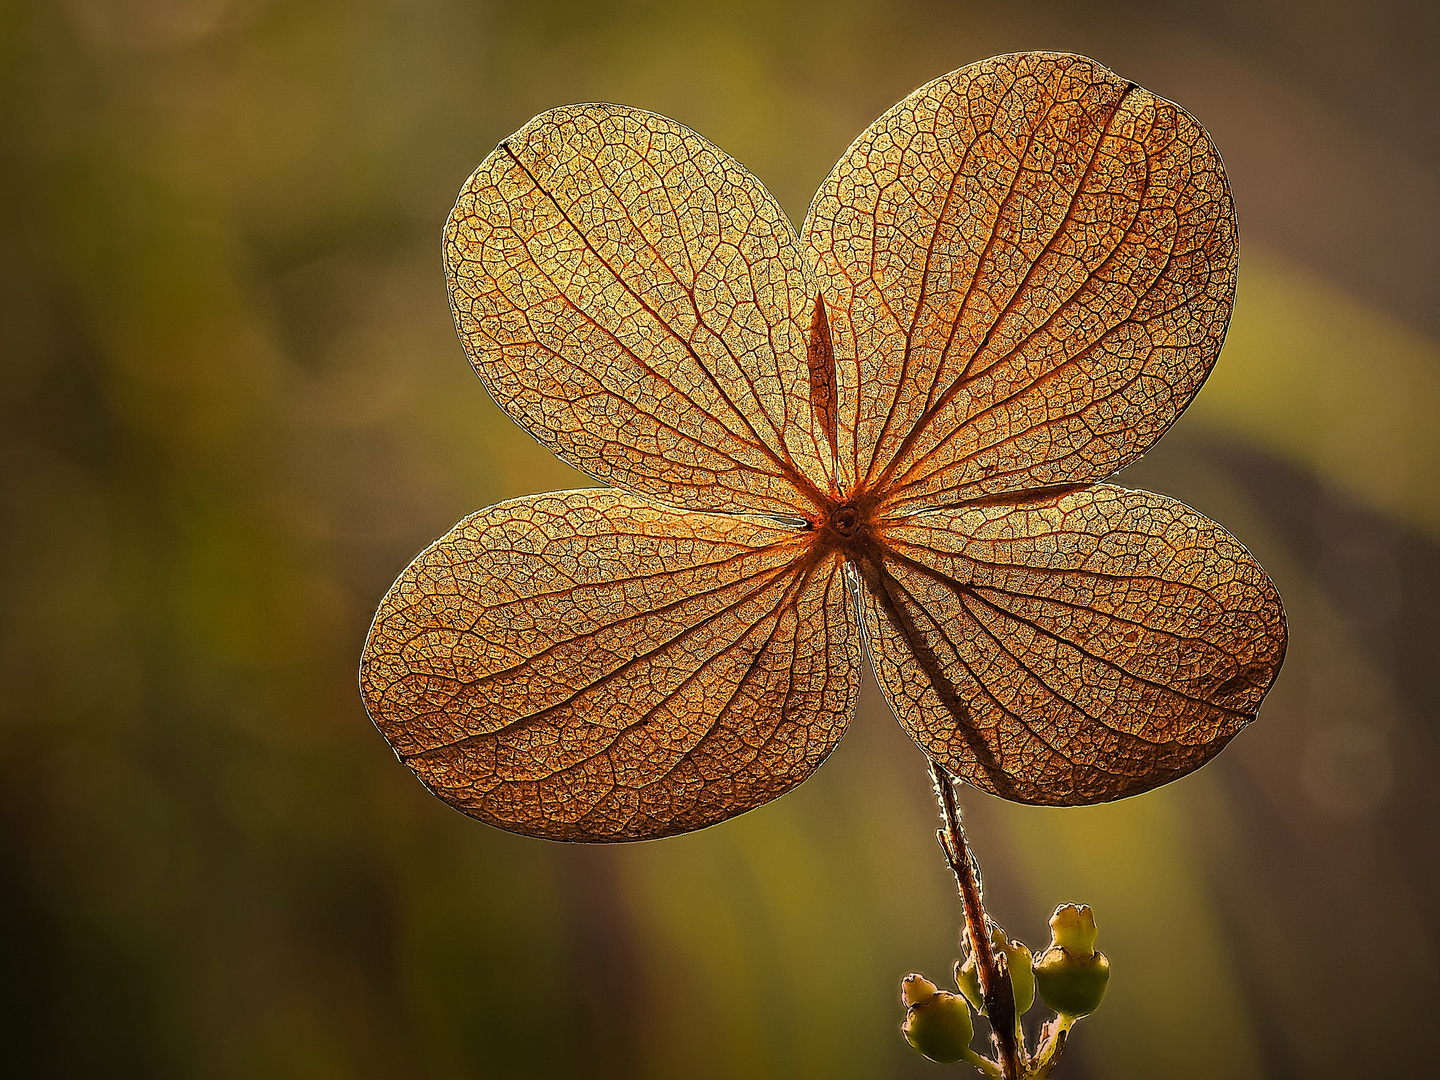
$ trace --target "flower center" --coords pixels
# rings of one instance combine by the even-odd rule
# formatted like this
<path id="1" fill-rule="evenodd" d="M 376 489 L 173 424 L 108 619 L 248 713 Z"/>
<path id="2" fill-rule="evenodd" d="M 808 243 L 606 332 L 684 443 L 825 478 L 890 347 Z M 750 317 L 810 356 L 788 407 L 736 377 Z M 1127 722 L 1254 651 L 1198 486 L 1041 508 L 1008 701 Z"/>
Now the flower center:
<path id="1" fill-rule="evenodd" d="M 859 511 L 854 505 L 846 504 L 836 509 L 830 518 L 830 527 L 842 537 L 851 537 L 858 531 L 861 525 L 861 516 Z"/>
<path id="2" fill-rule="evenodd" d="M 861 493 L 843 503 L 830 507 L 822 526 L 822 543 L 825 547 L 842 549 L 853 556 L 869 550 L 874 543 L 871 535 L 875 500 Z"/>

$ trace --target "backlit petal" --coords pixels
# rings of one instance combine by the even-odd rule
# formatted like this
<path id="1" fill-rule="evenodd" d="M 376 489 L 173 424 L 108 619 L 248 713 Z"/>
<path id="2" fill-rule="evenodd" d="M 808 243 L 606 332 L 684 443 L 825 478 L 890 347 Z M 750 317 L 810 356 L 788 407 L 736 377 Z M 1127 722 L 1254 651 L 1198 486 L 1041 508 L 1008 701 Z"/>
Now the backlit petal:
<path id="1" fill-rule="evenodd" d="M 909 512 L 997 493 L 1103 479 L 1140 455 L 1168 428 L 1204 381 L 1221 347 L 1233 300 L 1236 262 L 1235 217 L 1220 159 L 1205 133 L 1188 113 L 1081 56 L 1031 53 L 996 57 L 949 74 L 915 91 L 871 125 L 842 157 L 814 199 L 805 228 L 827 303 L 839 368 L 840 459 L 849 482 L 883 490 L 891 512 Z"/>
<path id="2" fill-rule="evenodd" d="M 541 442 L 597 479 L 678 505 L 707 510 L 752 510 L 796 514 L 813 510 L 815 493 L 830 488 L 831 437 L 812 403 L 810 341 L 818 290 L 790 220 L 758 180 L 725 153 L 682 125 L 652 113 L 611 105 L 577 105 L 545 112 L 500 144 L 468 181 L 446 226 L 444 248 L 454 316 L 472 362 L 501 406 Z"/>
<path id="3" fill-rule="evenodd" d="M 852 714 L 859 680 L 859 641 L 837 556 L 811 557 L 810 534 L 748 517 L 679 512 L 604 488 L 532 496 L 490 507 L 464 520 L 411 564 L 381 604 L 364 652 L 361 687 L 371 716 L 398 754 L 436 794 L 463 812 L 508 830 L 556 839 L 591 841 L 632 840 L 684 832 L 729 818 L 773 799 L 803 781 L 835 746 Z"/>
<path id="4" fill-rule="evenodd" d="M 1283 609 L 1270 579 L 1245 549 L 1216 523 L 1164 495 L 1100 485 L 1012 504 L 1001 503 L 930 512 L 885 527 L 888 555 L 882 566 L 867 568 L 864 613 L 877 677 L 905 729 L 933 759 L 975 785 L 1017 801 L 1061 805 L 1101 802 L 1141 792 L 1194 770 L 1220 750 L 1255 714 L 1283 659 L 1286 637 Z"/>

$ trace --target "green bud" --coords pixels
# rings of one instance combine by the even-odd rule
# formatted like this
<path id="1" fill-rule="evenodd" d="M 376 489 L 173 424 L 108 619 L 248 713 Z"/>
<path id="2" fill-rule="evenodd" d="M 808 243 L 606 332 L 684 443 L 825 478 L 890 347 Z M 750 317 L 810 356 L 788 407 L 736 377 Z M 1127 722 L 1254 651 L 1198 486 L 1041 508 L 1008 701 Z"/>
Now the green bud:
<path id="1" fill-rule="evenodd" d="M 1092 909 L 1087 905 L 1066 904 L 1058 907 L 1049 921 L 1052 931 L 1052 943 L 1078 956 L 1085 957 L 1093 954 L 1098 933 Z"/>
<path id="2" fill-rule="evenodd" d="M 917 974 L 911 974 L 902 981 L 902 998 L 908 1006 L 902 1032 L 909 1043 L 930 1060 L 943 1064 L 955 1063 L 967 1055 L 974 1032 L 969 1008 L 965 1000 L 958 995 L 936 989 L 932 983 Z M 925 995 L 926 987 L 932 992 Z"/>
<path id="3" fill-rule="evenodd" d="M 1077 1018 L 1089 1015 L 1098 1007 L 1104 995 L 1110 972 L 1108 958 L 1097 952 L 1086 958 L 1076 957 L 1065 949 L 1056 947 L 1047 950 L 1033 966 L 1035 982 L 1042 1000 L 1059 1015 Z"/>
<path id="4" fill-rule="evenodd" d="M 1033 954 L 1023 942 L 1015 940 L 1008 943 L 1004 948 L 1011 980 L 1017 1018 L 1025 1014 L 1033 1005 L 1036 992 L 1035 978 L 1032 970 Z"/>
<path id="5" fill-rule="evenodd" d="M 1011 979 L 1017 1017 L 1022 1015 L 1034 1004 L 1035 986 L 1031 969 L 1033 954 L 1021 941 L 1008 939 L 1004 930 L 992 924 L 991 931 L 992 944 L 996 952 L 1005 956 Z M 969 953 L 963 963 L 957 961 L 954 978 L 959 989 L 978 1013 L 984 1014 L 985 1010 L 975 957 L 967 930 L 963 940 Z"/>
<path id="6" fill-rule="evenodd" d="M 1063 905 L 1057 909 L 1050 921 L 1052 932 L 1051 944 L 1033 965 L 1034 982 L 1044 1003 L 1062 1017 L 1077 1018 L 1091 1014 L 1101 1002 L 1108 982 L 1110 971 L 1108 959 L 1093 949 L 1098 934 L 1093 914 L 1088 906 Z"/>
<path id="7" fill-rule="evenodd" d="M 984 1014 L 985 1007 L 978 975 L 978 968 L 972 951 L 964 961 L 956 961 L 954 972 L 955 981 L 960 991 L 977 1013 Z"/>
<path id="8" fill-rule="evenodd" d="M 938 991 L 938 987 L 923 976 L 917 973 L 911 973 L 902 980 L 902 1002 L 908 1008 L 927 1000 Z"/>

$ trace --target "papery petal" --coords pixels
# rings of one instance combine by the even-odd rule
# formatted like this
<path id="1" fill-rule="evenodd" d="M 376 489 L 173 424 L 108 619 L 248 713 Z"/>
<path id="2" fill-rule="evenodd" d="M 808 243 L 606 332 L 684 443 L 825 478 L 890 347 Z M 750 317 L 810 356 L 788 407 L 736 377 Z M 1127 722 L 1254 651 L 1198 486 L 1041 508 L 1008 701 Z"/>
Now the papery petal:
<path id="1" fill-rule="evenodd" d="M 472 363 L 501 407 L 551 450 L 603 482 L 695 509 L 803 514 L 814 509 L 816 492 L 830 490 L 830 438 L 812 402 L 809 344 L 818 291 L 793 227 L 768 190 L 732 158 L 692 131 L 655 113 L 596 103 L 542 113 L 498 146 L 466 184 L 445 228 L 444 248 L 453 312 Z"/>
<path id="2" fill-rule="evenodd" d="M 1272 582 L 1251 555 L 1216 523 L 1164 495 L 1099 485 L 1011 504 L 999 503 L 930 512 L 884 526 L 887 559 L 867 569 L 863 611 L 876 675 L 902 725 L 929 756 L 970 783 L 1015 801 L 1057 805 L 1096 803 L 1139 793 L 1192 771 L 1218 752 L 1254 716 L 1283 659 L 1287 635 L 1284 612 Z"/>
<path id="3" fill-rule="evenodd" d="M 556 839 L 590 841 L 636 840 L 698 829 L 761 805 L 802 782 L 835 747 L 853 712 L 860 671 L 858 634 L 837 556 L 815 557 L 808 532 L 782 528 L 759 518 L 679 512 L 612 490 L 594 489 L 532 496 L 493 506 L 466 519 L 414 561 L 383 600 L 362 660 L 362 691 L 370 715 L 402 760 L 440 797 L 467 814 L 507 830 Z"/>
<path id="4" fill-rule="evenodd" d="M 918 510 L 998 493 L 1103 479 L 1143 453 L 1167 429 L 1204 381 L 1220 349 L 1233 302 L 1236 262 L 1235 216 L 1221 162 L 1207 135 L 1189 114 L 1081 56 L 1022 52 L 962 68 L 918 89 L 873 123 L 842 157 L 814 199 L 803 234 L 816 262 L 839 362 L 840 468 L 848 483 L 882 491 L 892 513 Z"/>

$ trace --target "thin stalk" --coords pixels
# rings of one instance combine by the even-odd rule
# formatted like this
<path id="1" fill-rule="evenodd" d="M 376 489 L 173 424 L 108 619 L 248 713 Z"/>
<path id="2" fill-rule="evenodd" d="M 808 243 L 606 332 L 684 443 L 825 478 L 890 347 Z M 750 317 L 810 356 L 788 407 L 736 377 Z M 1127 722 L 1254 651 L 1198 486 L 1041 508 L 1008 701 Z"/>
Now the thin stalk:
<path id="1" fill-rule="evenodd" d="M 1016 1036 L 1017 1029 L 1013 991 L 1009 976 L 994 952 L 989 930 L 989 920 L 984 908 L 976 862 L 967 844 L 952 777 L 932 759 L 929 768 L 944 825 L 936 834 L 958 886 L 981 989 L 1002 1073 L 1005 1080 L 1021 1080 L 1024 1074 L 1021 1067 L 1021 1055 Z"/>
<path id="2" fill-rule="evenodd" d="M 1041 1044 L 1037 1055 L 1032 1064 L 1032 1079 L 1039 1080 L 1049 1077 L 1066 1045 L 1070 1029 L 1075 1021 L 1073 1017 L 1057 1017 L 1045 1025 L 1041 1034 Z"/>

